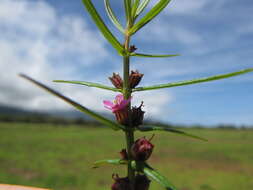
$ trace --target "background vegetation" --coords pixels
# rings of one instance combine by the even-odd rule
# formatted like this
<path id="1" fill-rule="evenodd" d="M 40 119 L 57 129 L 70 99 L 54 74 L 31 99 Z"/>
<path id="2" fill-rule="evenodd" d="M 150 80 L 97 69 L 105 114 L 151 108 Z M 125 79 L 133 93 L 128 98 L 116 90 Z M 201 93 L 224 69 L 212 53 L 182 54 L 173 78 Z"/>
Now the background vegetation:
<path id="1" fill-rule="evenodd" d="M 0 183 L 19 184 L 32 186 L 52 188 L 56 190 L 81 190 L 85 189 L 102 190 L 109 189 L 111 182 L 109 179 L 112 173 L 121 170 L 121 176 L 125 175 L 123 167 L 116 168 L 108 165 L 98 169 L 92 169 L 92 161 L 108 158 L 118 158 L 119 154 L 120 148 L 124 146 L 123 138 L 120 132 L 113 133 L 110 129 L 89 127 L 82 125 L 64 125 L 13 123 L 0 123 Z M 209 139 L 209 142 L 202 142 L 171 134 L 157 133 L 153 141 L 156 146 L 153 156 L 150 162 L 165 175 L 181 190 L 253 190 L 253 153 L 252 149 L 253 143 L 253 129 L 183 129 L 189 132 L 196 134 Z M 164 189 L 154 182 L 153 181 L 151 189 Z"/>

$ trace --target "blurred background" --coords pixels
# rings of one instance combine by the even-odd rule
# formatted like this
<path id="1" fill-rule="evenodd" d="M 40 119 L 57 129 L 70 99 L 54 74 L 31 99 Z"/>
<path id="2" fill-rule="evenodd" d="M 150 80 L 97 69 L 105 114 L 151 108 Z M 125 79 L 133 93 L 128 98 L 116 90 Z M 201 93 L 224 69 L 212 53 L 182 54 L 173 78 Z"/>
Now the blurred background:
<path id="1" fill-rule="evenodd" d="M 106 99 L 112 100 L 116 94 L 102 90 L 67 84 L 56 84 L 51 81 L 55 79 L 89 81 L 111 85 L 108 78 L 113 72 L 122 73 L 122 60 L 99 32 L 82 5 L 81 0 L 72 1 L 32 0 L 0 0 L 0 143 L 0 183 L 20 184 L 59 189 L 109 189 L 111 174 L 117 172 L 124 176 L 124 168 L 113 168 L 109 166 L 97 171 L 91 169 L 93 159 L 117 158 L 120 150 L 124 145 L 123 136 L 119 133 L 113 133 L 58 99 L 18 77 L 18 73 L 24 73 L 46 84 L 86 106 L 109 117 L 114 118 L 103 106 L 102 101 Z M 168 134 L 157 134 L 154 140 L 156 148 L 151 162 L 181 190 L 232 190 L 236 189 L 247 190 L 253 189 L 253 155 L 252 151 L 253 139 L 252 95 L 253 89 L 253 74 L 249 73 L 235 78 L 189 86 L 133 94 L 133 104 L 138 105 L 144 100 L 145 121 L 181 128 L 189 132 L 208 138 L 209 142 L 205 143 Z M 164 12 L 133 37 L 132 43 L 138 48 L 139 53 L 178 54 L 182 56 L 164 59 L 133 58 L 131 68 L 145 74 L 140 86 L 172 82 L 226 73 L 253 67 L 253 24 L 252 20 L 253 4 L 251 0 L 240 2 L 233 0 L 220 0 L 215 2 L 210 0 L 173 0 Z M 110 22 L 104 10 L 103 1 L 94 1 L 96 7 L 110 28 L 122 43 L 123 38 Z M 125 23 L 123 5 L 122 1 L 110 1 L 122 23 Z M 163 189 L 154 183 L 152 189 Z M 151 0 L 150 9 L 157 1 Z"/>

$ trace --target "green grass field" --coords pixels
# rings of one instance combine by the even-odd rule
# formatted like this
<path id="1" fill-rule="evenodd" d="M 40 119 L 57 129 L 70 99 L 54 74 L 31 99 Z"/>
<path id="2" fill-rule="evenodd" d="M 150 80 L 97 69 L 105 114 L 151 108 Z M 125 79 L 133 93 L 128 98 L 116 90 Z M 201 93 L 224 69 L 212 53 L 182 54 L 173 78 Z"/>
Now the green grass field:
<path id="1" fill-rule="evenodd" d="M 32 186 L 51 188 L 57 190 L 109 190 L 112 182 L 111 177 L 112 173 L 119 173 L 121 177 L 125 175 L 125 168 L 122 166 L 104 166 L 103 168 L 95 169 L 91 169 L 93 161 L 109 158 L 119 158 L 118 153 L 124 145 L 124 135 L 120 132 L 114 132 L 109 129 L 89 128 L 82 128 L 77 126 L 65 127 L 54 127 L 49 125 L 19 124 L 7 124 L 1 123 L 0 128 L 0 183 L 18 184 Z M 153 155 L 149 162 L 153 167 L 157 169 L 169 179 L 180 190 L 253 190 L 253 130 L 229 130 L 207 129 L 187 129 L 187 131 L 209 139 L 209 142 L 204 142 L 168 133 L 157 133 L 153 141 L 155 147 Z M 150 189 L 155 190 L 163 190 L 156 182 L 153 182 Z M 137 137 L 144 136 L 138 132 Z M 152 133 L 145 133 L 146 137 Z"/>

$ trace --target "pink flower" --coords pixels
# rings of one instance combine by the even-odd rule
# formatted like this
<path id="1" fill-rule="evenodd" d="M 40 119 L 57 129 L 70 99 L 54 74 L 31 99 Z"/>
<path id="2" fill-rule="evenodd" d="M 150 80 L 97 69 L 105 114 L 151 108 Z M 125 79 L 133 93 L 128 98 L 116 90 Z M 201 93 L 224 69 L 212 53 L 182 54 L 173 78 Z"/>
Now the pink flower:
<path id="1" fill-rule="evenodd" d="M 130 98 L 126 100 L 124 98 L 122 94 L 119 94 L 119 96 L 118 94 L 113 102 L 106 100 L 103 101 L 105 108 L 109 109 L 110 110 L 114 113 L 123 109 L 130 103 L 131 99 L 132 98 Z"/>

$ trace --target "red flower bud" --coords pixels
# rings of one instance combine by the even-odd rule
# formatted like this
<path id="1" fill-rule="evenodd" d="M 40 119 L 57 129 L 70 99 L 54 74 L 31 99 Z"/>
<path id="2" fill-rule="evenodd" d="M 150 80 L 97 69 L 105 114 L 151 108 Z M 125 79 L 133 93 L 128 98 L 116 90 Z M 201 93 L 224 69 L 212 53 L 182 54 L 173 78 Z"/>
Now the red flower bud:
<path id="1" fill-rule="evenodd" d="M 122 161 L 123 160 L 128 160 L 128 155 L 126 149 L 122 149 L 120 153 Z"/>
<path id="2" fill-rule="evenodd" d="M 135 190 L 148 190 L 149 188 L 150 183 L 151 181 L 144 175 L 137 175 L 135 178 Z"/>
<path id="3" fill-rule="evenodd" d="M 152 135 L 151 139 L 148 140 L 144 137 L 137 140 L 135 142 L 131 148 L 131 152 L 133 157 L 136 161 L 145 161 L 149 158 L 152 153 L 154 146 L 154 145 L 150 143 L 152 142 L 150 142 L 153 137 Z"/>
<path id="4" fill-rule="evenodd" d="M 131 45 L 129 49 L 129 52 L 132 53 L 136 51 L 138 49 L 134 46 L 136 45 Z"/>
<path id="5" fill-rule="evenodd" d="M 112 190 L 129 190 L 131 189 L 129 179 L 127 177 L 123 178 L 118 178 L 120 177 L 116 174 L 112 174 L 114 175 L 112 176 L 115 181 L 113 185 L 111 187 Z"/>
<path id="6" fill-rule="evenodd" d="M 119 74 L 113 73 L 113 76 L 108 78 L 110 79 L 110 80 L 115 87 L 119 89 L 122 89 L 123 85 L 123 81 Z"/>
<path id="7" fill-rule="evenodd" d="M 129 80 L 130 88 L 135 88 L 139 83 L 144 75 L 144 74 L 139 73 L 137 70 L 135 71 L 131 71 L 131 73 L 129 77 Z"/>
<path id="8" fill-rule="evenodd" d="M 139 107 L 132 107 L 132 125 L 134 126 L 138 126 L 143 124 L 144 113 L 146 112 L 142 111 L 141 107 L 143 106 L 143 101 Z"/>

